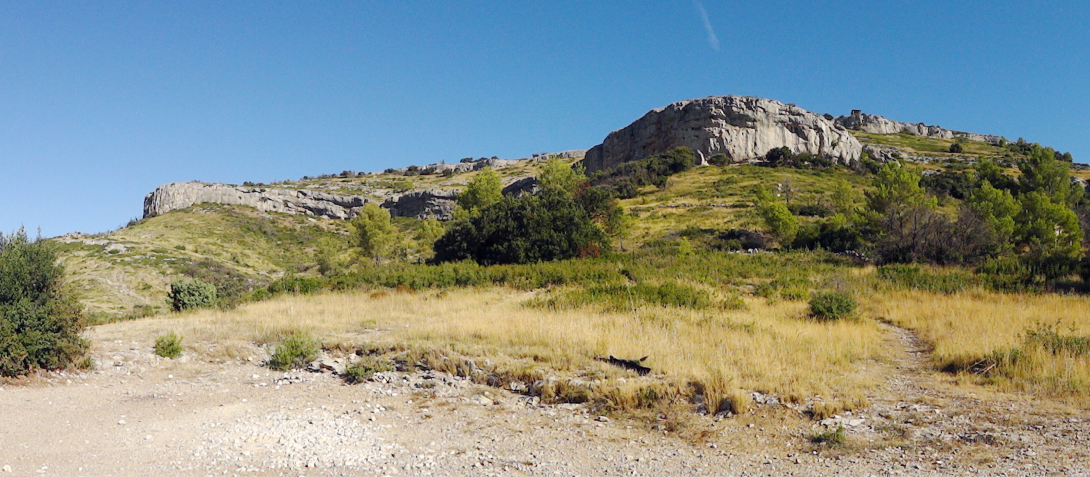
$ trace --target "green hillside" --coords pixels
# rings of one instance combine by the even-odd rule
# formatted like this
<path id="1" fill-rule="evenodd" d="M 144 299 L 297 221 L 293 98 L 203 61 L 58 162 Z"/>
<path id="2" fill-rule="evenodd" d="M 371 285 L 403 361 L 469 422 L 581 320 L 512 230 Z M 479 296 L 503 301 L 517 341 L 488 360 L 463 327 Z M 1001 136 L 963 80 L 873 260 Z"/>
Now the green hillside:
<path id="1" fill-rule="evenodd" d="M 203 204 L 137 222 L 113 232 L 91 236 L 53 238 L 60 247 L 70 284 L 80 293 L 88 311 L 105 318 L 164 311 L 170 281 L 198 269 L 217 269 L 244 283 L 246 289 L 256 288 L 287 274 L 315 274 L 317 244 L 324 238 L 344 245 L 349 228 L 345 221 L 263 212 L 244 207 Z M 760 230 L 761 224 L 753 209 L 753 191 L 760 186 L 781 195 L 794 210 L 827 211 L 837 183 L 849 184 L 853 202 L 858 206 L 872 177 L 841 167 L 816 169 L 774 168 L 751 165 L 731 165 L 723 167 L 697 167 L 670 177 L 665 187 L 644 186 L 636 197 L 620 201 L 626 212 L 633 218 L 631 231 L 617 242 L 621 249 L 630 250 L 689 229 L 724 230 L 734 228 Z M 345 172 L 271 184 L 266 187 L 320 190 L 341 195 L 377 195 L 432 188 L 461 189 L 478 172 L 422 175 L 412 170 L 403 174 L 360 174 Z M 898 148 L 907 154 L 926 155 L 937 160 L 912 166 L 933 170 L 959 170 L 979 156 L 1010 165 L 1026 156 L 1012 144 L 1005 147 L 965 140 L 963 154 L 945 153 L 955 141 L 899 134 L 881 135 L 855 132 L 863 143 Z M 528 161 L 497 169 L 506 182 L 537 174 L 537 161 Z M 415 220 L 398 220 L 402 234 L 411 234 Z M 804 213 L 798 218 L 801 224 L 814 223 L 820 218 Z M 1078 170 L 1075 175 L 1088 175 L 1090 171 Z"/>

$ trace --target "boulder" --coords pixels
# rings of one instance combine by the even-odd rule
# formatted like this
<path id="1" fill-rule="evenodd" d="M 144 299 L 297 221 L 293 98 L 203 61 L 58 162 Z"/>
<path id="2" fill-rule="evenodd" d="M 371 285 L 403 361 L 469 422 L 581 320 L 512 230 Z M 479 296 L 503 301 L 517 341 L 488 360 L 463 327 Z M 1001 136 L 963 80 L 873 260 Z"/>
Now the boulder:
<path id="1" fill-rule="evenodd" d="M 588 173 L 610 168 L 624 162 L 638 160 L 684 146 L 693 149 L 699 162 L 704 162 L 713 155 L 724 154 L 734 162 L 750 161 L 760 158 L 772 148 L 786 147 L 797 153 L 805 152 L 830 156 L 845 164 L 860 158 L 863 146 L 850 133 L 824 117 L 795 106 L 768 99 L 739 96 L 716 96 L 676 102 L 662 108 L 652 110 L 625 128 L 610 133 L 603 142 L 587 151 L 583 162 Z"/>
<path id="2" fill-rule="evenodd" d="M 432 189 L 428 190 L 415 191 L 387 199 L 381 206 L 388 209 L 393 217 L 414 217 L 422 219 L 432 217 L 442 220 L 448 220 L 453 218 L 453 211 L 456 205 L 457 191 L 449 190 Z"/>

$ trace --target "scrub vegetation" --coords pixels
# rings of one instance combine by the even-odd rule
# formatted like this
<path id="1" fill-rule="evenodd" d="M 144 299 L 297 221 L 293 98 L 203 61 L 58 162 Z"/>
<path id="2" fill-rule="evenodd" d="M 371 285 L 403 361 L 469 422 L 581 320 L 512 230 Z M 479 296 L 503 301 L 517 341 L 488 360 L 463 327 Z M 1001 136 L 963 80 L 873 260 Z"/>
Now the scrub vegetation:
<path id="1" fill-rule="evenodd" d="M 304 366 L 320 349 L 356 351 L 367 358 L 344 373 L 354 383 L 386 369 L 435 369 L 554 402 L 586 402 L 606 411 L 641 413 L 683 408 L 713 414 L 745 413 L 752 408 L 751 393 L 769 394 L 823 416 L 867 406 L 866 395 L 880 383 L 862 368 L 891 360 L 885 329 L 892 325 L 913 331 L 929 349 L 930 366 L 967 386 L 982 386 L 1090 407 L 1090 266 L 1083 243 L 1090 210 L 1082 185 L 1073 181 L 1069 156 L 1023 141 L 1003 145 L 860 133 L 860 140 L 931 157 L 930 163 L 878 163 L 866 158 L 848 168 L 821 157 L 774 150 L 761 163 L 694 166 L 692 151 L 677 150 L 589 176 L 559 158 L 537 163 L 538 192 L 504 197 L 499 191 L 505 171 L 484 170 L 447 178 L 375 175 L 330 178 L 344 184 L 455 181 L 464 188 L 452 222 L 393 218 L 377 207 L 349 222 L 260 213 L 249 209 L 202 205 L 148 219 L 100 238 L 127 246 L 113 255 L 91 240 L 57 240 L 73 281 L 96 309 L 134 313 L 133 303 L 166 313 L 167 286 L 178 277 L 212 285 L 214 298 L 187 311 L 149 318 L 187 338 L 187 347 L 215 358 L 248 347 L 263 347 L 276 370 Z M 129 281 L 123 289 L 138 297 L 126 311 L 96 281 Z M 608 357 L 637 361 L 646 355 L 647 376 L 609 363 Z M 840 444 L 843 434 L 815 435 L 815 443 Z M 122 277 L 155 277 L 148 291 Z M 378 342 L 368 331 L 384 330 Z"/>

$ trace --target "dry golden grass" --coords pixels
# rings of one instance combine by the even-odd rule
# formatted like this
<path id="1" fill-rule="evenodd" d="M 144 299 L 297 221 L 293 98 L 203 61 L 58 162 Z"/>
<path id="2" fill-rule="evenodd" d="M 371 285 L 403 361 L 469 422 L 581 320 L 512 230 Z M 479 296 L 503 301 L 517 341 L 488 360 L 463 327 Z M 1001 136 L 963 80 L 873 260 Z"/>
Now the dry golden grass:
<path id="1" fill-rule="evenodd" d="M 899 291 L 874 295 L 863 301 L 865 314 L 917 331 L 924 340 L 933 347 L 932 359 L 938 368 L 966 369 L 986 358 L 1009 357 L 1013 349 L 1023 354 L 1012 363 L 997 365 L 986 381 L 996 383 L 1001 390 L 1014 390 L 1061 397 L 1085 404 L 1090 404 L 1090 356 L 1062 352 L 1056 353 L 1025 343 L 1026 331 L 1034 329 L 1041 323 L 1055 326 L 1056 331 L 1065 336 L 1090 336 L 1090 299 L 1080 296 L 1045 294 L 1002 294 L 978 290 L 950 295 L 940 295 L 916 291 Z"/>
<path id="2" fill-rule="evenodd" d="M 523 306 L 532 294 L 505 289 L 467 289 L 444 292 L 369 294 L 364 292 L 283 297 L 226 311 L 208 310 L 98 327 L 99 338 L 109 339 L 113 334 L 139 335 L 150 343 L 159 333 L 178 332 L 190 349 L 233 357 L 251 352 L 254 345 L 270 344 L 295 331 L 305 331 L 322 340 L 326 347 L 346 348 L 371 342 L 401 350 L 414 350 L 413 359 L 440 366 L 447 359 L 452 370 L 461 358 L 488 364 L 501 382 L 554 377 L 559 383 L 541 393 L 556 400 L 596 400 L 616 409 L 647 407 L 653 402 L 686 398 L 702 387 L 709 407 L 717 407 L 723 399 L 742 411 L 748 406 L 748 391 L 760 391 L 798 400 L 813 396 L 830 402 L 857 403 L 872 379 L 854 371 L 857 361 L 880 357 L 880 329 L 870 321 L 813 322 L 804 317 L 805 303 L 750 301 L 748 311 L 701 311 L 652 307 L 637 309 L 635 313 L 602 313 L 589 309 L 553 311 Z M 650 355 L 646 364 L 654 369 L 654 378 L 641 378 L 593 359 L 611 355 L 627 359 Z"/>

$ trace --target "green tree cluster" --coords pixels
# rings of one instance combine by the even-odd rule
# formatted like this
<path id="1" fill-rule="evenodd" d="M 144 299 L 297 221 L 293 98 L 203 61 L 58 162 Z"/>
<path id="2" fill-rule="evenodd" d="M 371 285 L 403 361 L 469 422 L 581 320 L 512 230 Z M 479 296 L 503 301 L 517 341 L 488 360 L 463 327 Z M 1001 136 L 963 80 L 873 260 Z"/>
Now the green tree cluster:
<path id="1" fill-rule="evenodd" d="M 756 195 L 756 206 L 757 212 L 774 238 L 782 245 L 788 245 L 793 242 L 798 231 L 798 223 L 796 217 L 792 214 L 785 201 L 777 197 L 765 188 L 758 188 Z"/>
<path id="2" fill-rule="evenodd" d="M 380 263 L 383 258 L 390 252 L 395 243 L 397 236 L 397 230 L 392 222 L 389 211 L 373 203 L 366 203 L 350 222 L 353 231 L 353 239 L 355 245 L 363 256 L 373 259 L 376 263 Z"/>
<path id="3" fill-rule="evenodd" d="M 58 369 L 72 364 L 83 355 L 87 347 L 80 334 L 85 327 L 85 321 L 78 304 L 62 286 L 63 270 L 56 262 L 56 253 L 46 242 L 29 240 L 22 229 L 9 236 L 0 233 L 0 376 L 23 375 L 35 369 Z"/>
<path id="4" fill-rule="evenodd" d="M 436 263 L 471 259 L 482 265 L 543 262 L 596 254 L 609 250 L 609 244 L 605 235 L 581 206 L 571 197 L 561 194 L 528 195 L 506 197 L 489 207 L 480 210 L 477 215 L 456 221 L 434 245 Z"/>
<path id="5" fill-rule="evenodd" d="M 174 280 L 171 284 L 168 299 L 171 303 L 172 309 L 177 311 L 215 306 L 217 298 L 217 289 L 214 285 L 197 278 L 180 278 Z"/>

